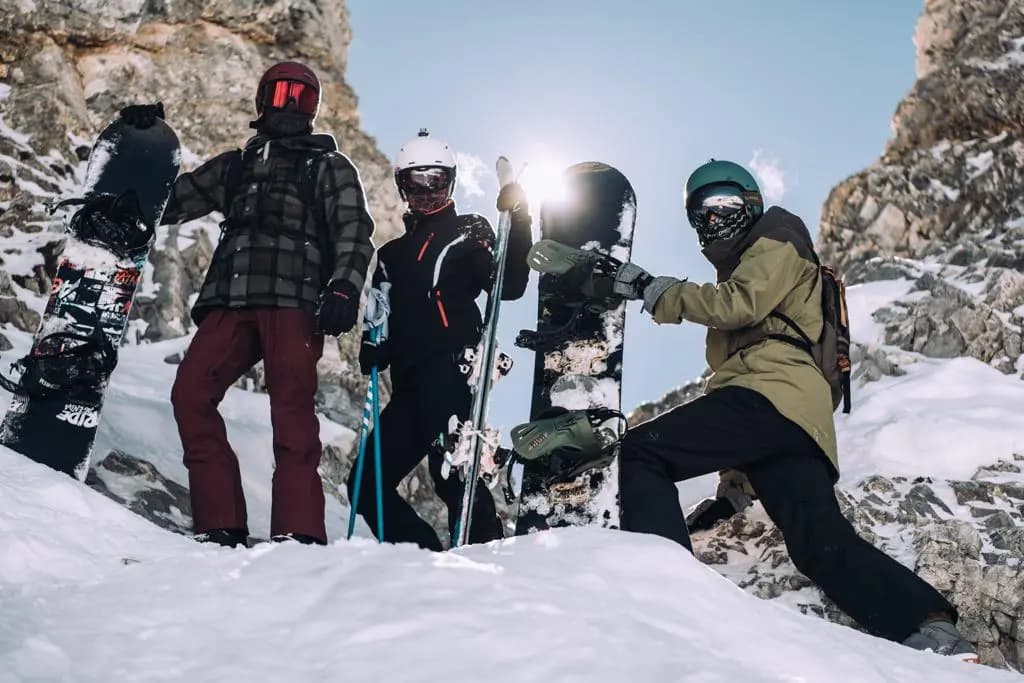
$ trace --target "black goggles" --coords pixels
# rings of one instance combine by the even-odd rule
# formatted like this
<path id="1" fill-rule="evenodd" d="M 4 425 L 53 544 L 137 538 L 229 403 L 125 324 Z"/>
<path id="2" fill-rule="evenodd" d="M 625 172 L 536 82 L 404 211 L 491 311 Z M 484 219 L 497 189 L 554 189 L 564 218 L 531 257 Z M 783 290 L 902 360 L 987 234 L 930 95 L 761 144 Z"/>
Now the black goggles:
<path id="1" fill-rule="evenodd" d="M 723 220 L 729 221 L 746 212 L 747 208 L 743 190 L 737 186 L 729 184 L 718 184 L 701 188 L 695 192 L 687 200 L 687 217 L 692 226 L 699 229 L 704 228 L 713 223 Z"/>
<path id="2" fill-rule="evenodd" d="M 447 189 L 450 185 L 452 180 L 452 173 L 450 169 L 443 167 L 422 167 L 401 170 L 397 175 L 397 182 L 400 190 L 407 194 L 418 194 L 426 192 L 434 192 Z"/>

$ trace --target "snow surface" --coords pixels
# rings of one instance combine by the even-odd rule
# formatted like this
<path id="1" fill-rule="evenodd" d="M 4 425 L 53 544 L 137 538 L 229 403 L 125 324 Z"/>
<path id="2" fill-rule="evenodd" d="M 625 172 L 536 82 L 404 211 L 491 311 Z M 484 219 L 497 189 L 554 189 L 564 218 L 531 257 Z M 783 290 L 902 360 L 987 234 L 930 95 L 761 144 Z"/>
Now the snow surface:
<path id="1" fill-rule="evenodd" d="M 947 360 L 922 359 L 903 368 L 908 373 L 901 377 L 887 377 L 854 390 L 854 407 L 851 414 L 837 417 L 840 463 L 842 483 L 850 485 L 871 474 L 969 479 L 979 467 L 992 464 L 1001 459 L 1013 461 L 1012 454 L 1024 452 L 1024 431 L 1021 427 L 1020 411 L 1024 401 L 1024 382 L 1012 375 L 1008 376 L 971 357 Z"/>
<path id="2" fill-rule="evenodd" d="M 439 554 L 406 545 L 382 545 L 363 539 L 323 547 L 265 544 L 247 551 L 205 547 L 151 525 L 75 481 L 2 449 L 0 458 L 0 608 L 0 681 L 363 681 L 628 681 L 863 681 L 1012 681 L 1018 676 L 918 652 L 751 597 L 673 544 L 655 537 L 600 530 L 562 530 Z"/>
<path id="3" fill-rule="evenodd" d="M 408 545 L 380 546 L 367 538 L 342 541 L 348 511 L 334 499 L 327 502 L 328 548 L 270 544 L 234 551 L 203 546 L 153 525 L 75 481 L 0 448 L 0 668 L 0 682 L 147 680 L 225 681 L 383 680 L 600 681 L 984 681 L 1019 680 L 1018 676 L 919 653 L 795 611 L 795 599 L 764 601 L 747 594 L 676 546 L 658 538 L 603 530 L 560 530 L 437 555 Z M 1024 382 L 972 359 L 936 360 L 890 349 L 907 374 L 856 387 L 854 414 L 837 417 L 844 485 L 870 474 L 967 478 L 980 467 L 1024 450 L 1018 410 L 1024 403 Z M 176 368 L 162 359 L 185 349 L 187 338 L 123 349 L 110 388 L 95 452 L 99 458 L 114 447 L 147 459 L 173 480 L 187 482 L 168 398 Z M 267 535 L 272 464 L 268 397 L 232 389 L 222 404 L 230 439 L 240 457 L 252 533 Z M 855 340 L 877 346 L 883 341 L 870 313 L 896 299 L 912 297 L 910 280 L 852 286 L 849 301 Z M 714 493 L 714 475 L 680 485 L 682 503 Z M 23 355 L 31 340 L 27 333 L 5 329 L 15 348 L 3 357 L 3 365 Z M 353 432 L 321 419 L 324 442 L 352 443 Z"/>

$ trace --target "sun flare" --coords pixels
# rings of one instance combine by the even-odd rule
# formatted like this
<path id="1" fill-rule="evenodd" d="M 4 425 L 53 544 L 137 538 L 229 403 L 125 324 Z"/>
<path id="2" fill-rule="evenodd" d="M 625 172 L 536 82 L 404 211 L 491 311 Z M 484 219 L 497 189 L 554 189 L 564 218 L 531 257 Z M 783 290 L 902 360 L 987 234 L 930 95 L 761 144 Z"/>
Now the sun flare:
<path id="1" fill-rule="evenodd" d="M 530 206 L 539 209 L 545 202 L 556 201 L 565 201 L 567 192 L 567 188 L 564 176 L 564 171 L 569 165 L 545 159 L 528 162 L 522 174 L 520 181 L 526 193 Z"/>

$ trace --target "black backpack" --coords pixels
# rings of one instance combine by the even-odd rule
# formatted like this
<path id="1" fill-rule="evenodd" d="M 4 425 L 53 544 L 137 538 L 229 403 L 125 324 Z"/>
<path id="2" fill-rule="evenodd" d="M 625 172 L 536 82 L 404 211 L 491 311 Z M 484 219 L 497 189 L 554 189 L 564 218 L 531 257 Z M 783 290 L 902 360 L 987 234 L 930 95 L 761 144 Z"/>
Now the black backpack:
<path id="1" fill-rule="evenodd" d="M 843 279 L 837 276 L 831 268 L 818 265 L 822 284 L 822 309 L 823 325 L 821 335 L 815 342 L 790 318 L 774 310 L 770 315 L 782 321 L 797 334 L 799 339 L 783 335 L 769 335 L 769 337 L 795 345 L 809 353 L 829 384 L 831 391 L 834 411 L 842 402 L 844 414 L 851 412 L 851 372 L 850 347 L 851 343 L 845 284 Z"/>

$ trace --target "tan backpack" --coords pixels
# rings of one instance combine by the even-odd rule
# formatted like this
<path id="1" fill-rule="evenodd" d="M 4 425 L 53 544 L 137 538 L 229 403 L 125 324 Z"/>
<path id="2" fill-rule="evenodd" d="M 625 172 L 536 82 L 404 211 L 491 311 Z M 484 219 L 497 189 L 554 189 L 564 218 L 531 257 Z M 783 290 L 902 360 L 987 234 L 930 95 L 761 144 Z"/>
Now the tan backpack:
<path id="1" fill-rule="evenodd" d="M 836 275 L 832 269 L 826 266 L 819 266 L 822 285 L 822 305 L 823 327 L 819 339 L 813 342 L 792 319 L 774 310 L 770 316 L 782 321 L 797 334 L 799 338 L 782 335 L 768 335 L 803 349 L 811 355 L 830 386 L 834 411 L 842 402 L 844 414 L 851 412 L 851 387 L 850 332 L 844 280 Z"/>

